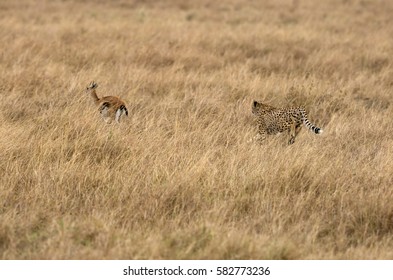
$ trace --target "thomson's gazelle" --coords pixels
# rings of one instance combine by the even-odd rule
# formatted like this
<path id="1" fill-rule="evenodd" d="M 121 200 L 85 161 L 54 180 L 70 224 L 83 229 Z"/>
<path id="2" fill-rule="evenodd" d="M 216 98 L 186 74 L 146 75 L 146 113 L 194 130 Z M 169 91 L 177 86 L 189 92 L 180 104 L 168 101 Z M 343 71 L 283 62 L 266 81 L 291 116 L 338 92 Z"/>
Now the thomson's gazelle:
<path id="1" fill-rule="evenodd" d="M 93 81 L 87 86 L 86 92 L 90 94 L 94 102 L 98 107 L 99 111 L 105 122 L 110 123 L 114 117 L 118 124 L 122 115 L 124 114 L 128 116 L 128 111 L 125 105 L 124 101 L 117 97 L 113 96 L 107 96 L 100 98 L 97 96 L 96 89 L 99 86 Z"/>

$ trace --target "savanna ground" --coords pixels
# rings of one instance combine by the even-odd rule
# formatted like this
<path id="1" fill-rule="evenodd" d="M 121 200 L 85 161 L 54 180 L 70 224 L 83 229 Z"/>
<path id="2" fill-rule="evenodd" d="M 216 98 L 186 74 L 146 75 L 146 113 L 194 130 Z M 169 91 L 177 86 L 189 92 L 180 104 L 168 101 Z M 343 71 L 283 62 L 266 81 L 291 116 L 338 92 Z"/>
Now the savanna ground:
<path id="1" fill-rule="evenodd" d="M 8 259 L 393 259 L 393 253 L 393 67 L 393 1 L 316 1 L 312 0 L 228 1 L 22 1 L 0 0 L 0 258 Z M 247 142 L 256 134 L 255 120 L 250 112 L 253 98 L 276 106 L 303 105 L 308 109 L 310 120 L 325 130 L 321 136 L 302 130 L 294 145 L 286 146 L 287 135 L 272 136 L 262 145 Z M 98 95 L 119 95 L 126 101 L 130 115 L 119 125 L 102 123 L 96 107 L 83 90 L 91 80 L 98 81 Z"/>

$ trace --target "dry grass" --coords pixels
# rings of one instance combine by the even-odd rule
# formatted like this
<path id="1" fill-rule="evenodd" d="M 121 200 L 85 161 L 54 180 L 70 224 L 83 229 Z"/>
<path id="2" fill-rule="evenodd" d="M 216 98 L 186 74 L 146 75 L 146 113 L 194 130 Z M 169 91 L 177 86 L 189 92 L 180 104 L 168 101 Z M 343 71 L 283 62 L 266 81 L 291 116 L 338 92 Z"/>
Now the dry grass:
<path id="1" fill-rule="evenodd" d="M 1 1 L 0 6 L 0 232 L 0 258 L 5 259 L 334 259 L 393 259 L 393 101 L 393 1 L 315 1 L 311 0 L 229 1 L 38 1 Z M 309 110 L 310 120 L 324 128 L 323 136 L 316 136 L 303 129 L 294 145 L 286 146 L 287 136 L 272 137 L 263 145 L 246 143 L 256 133 L 250 106 L 253 99 L 266 101 L 275 106 L 302 104 Z M 83 91 L 92 78 L 99 83 L 98 94 L 120 95 L 128 104 L 130 117 L 119 125 L 106 125 L 100 120 L 96 109 Z"/>

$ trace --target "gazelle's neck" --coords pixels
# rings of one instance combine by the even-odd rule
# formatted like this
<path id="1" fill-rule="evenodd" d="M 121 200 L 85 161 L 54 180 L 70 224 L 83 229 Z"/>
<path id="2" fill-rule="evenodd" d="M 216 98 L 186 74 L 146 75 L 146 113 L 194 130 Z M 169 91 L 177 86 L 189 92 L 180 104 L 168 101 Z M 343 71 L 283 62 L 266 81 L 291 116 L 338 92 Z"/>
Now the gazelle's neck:
<path id="1" fill-rule="evenodd" d="M 90 94 L 94 102 L 97 103 L 99 100 L 98 95 L 97 97 L 96 91 L 95 89 L 91 89 L 90 92 Z"/>

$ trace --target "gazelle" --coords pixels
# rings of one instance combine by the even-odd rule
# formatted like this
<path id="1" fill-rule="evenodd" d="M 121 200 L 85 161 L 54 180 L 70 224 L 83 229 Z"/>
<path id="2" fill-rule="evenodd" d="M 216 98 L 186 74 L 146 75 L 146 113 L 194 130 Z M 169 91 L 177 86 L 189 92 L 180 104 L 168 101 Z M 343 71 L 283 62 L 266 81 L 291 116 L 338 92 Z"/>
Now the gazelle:
<path id="1" fill-rule="evenodd" d="M 115 96 L 105 96 L 101 98 L 97 97 L 96 89 L 99 85 L 93 81 L 86 87 L 86 92 L 89 93 L 92 98 L 105 122 L 110 123 L 114 117 L 118 124 L 122 115 L 124 114 L 128 116 L 128 111 L 126 107 L 124 102 L 119 98 Z"/>

